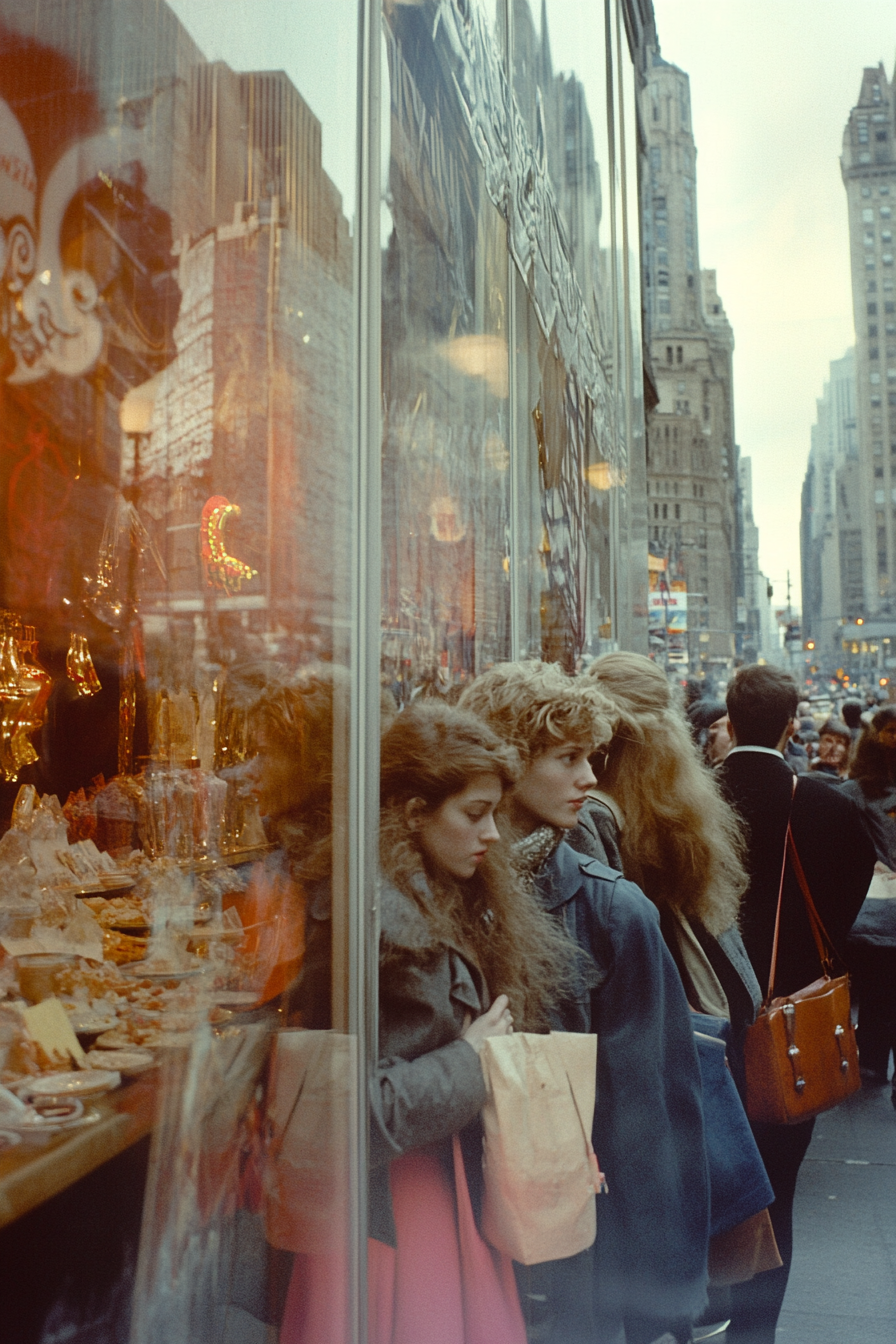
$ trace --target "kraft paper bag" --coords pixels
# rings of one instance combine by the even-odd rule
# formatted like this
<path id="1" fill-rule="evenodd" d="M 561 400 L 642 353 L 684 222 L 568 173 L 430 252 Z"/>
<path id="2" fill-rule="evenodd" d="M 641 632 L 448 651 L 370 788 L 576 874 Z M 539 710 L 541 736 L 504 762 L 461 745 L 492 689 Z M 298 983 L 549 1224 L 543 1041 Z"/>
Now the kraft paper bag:
<path id="1" fill-rule="evenodd" d="M 295 1252 L 322 1254 L 345 1246 L 350 1222 L 350 1134 L 357 1063 L 357 1038 L 331 1031 L 285 1030 L 276 1034 L 268 1086 L 262 1208 L 267 1239 L 274 1247 Z"/>
<path id="2" fill-rule="evenodd" d="M 483 1233 L 490 1244 L 522 1264 L 530 1265 L 569 1257 L 591 1246 L 596 1236 L 595 1191 L 605 1188 L 590 1141 L 596 1090 L 597 1036 L 555 1032 L 548 1035 L 521 1033 L 486 1039 L 481 1054 L 488 1098 L 483 1111 L 485 1188 L 482 1221 Z"/>

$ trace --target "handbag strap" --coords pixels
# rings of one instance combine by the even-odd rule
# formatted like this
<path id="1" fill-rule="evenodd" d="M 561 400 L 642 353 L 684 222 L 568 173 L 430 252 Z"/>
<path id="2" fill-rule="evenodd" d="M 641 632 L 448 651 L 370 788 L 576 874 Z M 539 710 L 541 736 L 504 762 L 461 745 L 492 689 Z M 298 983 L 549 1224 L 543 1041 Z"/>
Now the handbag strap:
<path id="1" fill-rule="evenodd" d="M 788 855 L 790 856 L 800 889 L 803 896 L 807 914 L 823 971 L 829 978 L 832 973 L 832 961 L 835 950 L 815 907 L 798 853 L 792 831 L 792 815 L 798 779 L 794 776 L 782 861 L 768 986 L 764 1006 L 771 1002 L 776 972 L 784 882 Z"/>

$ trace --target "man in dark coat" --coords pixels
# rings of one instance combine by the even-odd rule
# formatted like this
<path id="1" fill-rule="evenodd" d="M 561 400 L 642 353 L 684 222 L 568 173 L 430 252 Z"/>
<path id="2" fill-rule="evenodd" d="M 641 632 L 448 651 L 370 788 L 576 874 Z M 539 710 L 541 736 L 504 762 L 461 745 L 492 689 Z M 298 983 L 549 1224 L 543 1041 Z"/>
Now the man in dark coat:
<path id="1" fill-rule="evenodd" d="M 830 939 L 840 954 L 869 885 L 875 862 L 874 850 L 855 804 L 823 780 L 801 775 L 794 791 L 794 776 L 782 753 L 791 733 L 799 695 L 791 675 L 772 666 L 754 665 L 740 668 L 726 696 L 731 732 L 735 745 L 717 773 L 722 789 L 746 825 L 749 886 L 743 900 L 741 923 L 743 940 L 764 994 L 768 987 L 777 903 L 788 818 L 812 897 Z M 774 1344 L 776 1324 L 786 1288 L 792 1255 L 792 1207 L 798 1171 L 810 1142 L 814 1121 L 788 1126 L 754 1124 L 753 1129 L 776 1196 L 770 1212 L 783 1265 L 732 1289 L 732 1323 L 727 1336 L 729 1344 Z M 774 996 L 787 995 L 819 978 L 822 968 L 797 880 L 789 862 L 785 876 Z"/>

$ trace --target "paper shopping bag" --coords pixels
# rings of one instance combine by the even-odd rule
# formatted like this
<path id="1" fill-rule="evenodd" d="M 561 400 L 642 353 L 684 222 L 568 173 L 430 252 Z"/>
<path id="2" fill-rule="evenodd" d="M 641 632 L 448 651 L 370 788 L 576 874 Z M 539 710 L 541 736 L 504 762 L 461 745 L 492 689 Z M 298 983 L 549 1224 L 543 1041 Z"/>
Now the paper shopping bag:
<path id="1" fill-rule="evenodd" d="M 267 1239 L 273 1246 L 295 1252 L 321 1253 L 344 1246 L 350 1224 L 350 1145 L 357 1044 L 355 1037 L 330 1031 L 288 1030 L 276 1034 L 268 1088 L 262 1206 Z"/>
<path id="2" fill-rule="evenodd" d="M 569 1257 L 591 1246 L 596 1236 L 595 1192 L 603 1186 L 590 1140 L 596 1089 L 597 1036 L 554 1032 L 549 1035 L 522 1033 L 486 1039 L 481 1055 L 488 1099 L 483 1110 L 485 1187 L 482 1222 L 484 1236 L 494 1247 L 526 1265 Z"/>

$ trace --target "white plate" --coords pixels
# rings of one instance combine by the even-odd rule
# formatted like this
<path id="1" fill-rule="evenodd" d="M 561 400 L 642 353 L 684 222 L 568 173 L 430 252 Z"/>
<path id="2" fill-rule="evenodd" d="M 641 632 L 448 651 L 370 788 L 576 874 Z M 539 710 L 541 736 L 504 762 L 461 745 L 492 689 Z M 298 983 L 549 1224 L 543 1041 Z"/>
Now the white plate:
<path id="1" fill-rule="evenodd" d="M 76 1129 L 94 1124 L 101 1119 L 101 1113 L 95 1108 L 91 1108 L 70 1119 L 59 1120 L 38 1116 L 36 1112 L 32 1113 L 32 1118 L 14 1127 L 21 1139 L 41 1142 Z"/>
<path id="2" fill-rule="evenodd" d="M 155 1062 L 153 1055 L 148 1051 L 136 1049 L 100 1049 L 88 1051 L 87 1058 L 89 1066 L 96 1070 L 110 1069 L 118 1072 L 123 1076 L 135 1076 L 152 1067 Z"/>
<path id="3" fill-rule="evenodd" d="M 179 981 L 204 974 L 204 968 L 198 967 L 185 970 L 169 970 L 165 971 L 154 969 L 141 962 L 131 962 L 123 965 L 119 968 L 123 974 L 136 979 L 147 979 L 153 981 Z"/>
<path id="4" fill-rule="evenodd" d="M 111 1070 L 92 1069 L 47 1075 L 33 1080 L 28 1089 L 29 1095 L 36 1098 L 54 1098 L 87 1097 L 96 1096 L 120 1086 L 121 1074 Z"/>
<path id="5" fill-rule="evenodd" d="M 233 1009 L 237 1011 L 254 1006 L 258 1001 L 258 994 L 250 991 L 228 990 L 220 990 L 211 992 L 211 998 L 217 1006 Z"/>
<path id="6" fill-rule="evenodd" d="M 113 1015 L 102 1016 L 95 1014 L 85 1014 L 70 1013 L 69 1020 L 73 1029 L 77 1035 L 97 1035 L 116 1028 L 118 1024 L 118 1017 Z"/>

